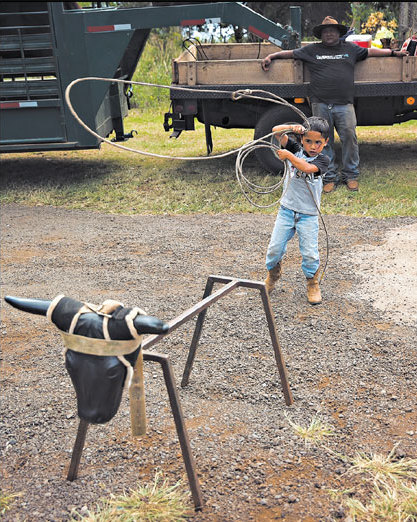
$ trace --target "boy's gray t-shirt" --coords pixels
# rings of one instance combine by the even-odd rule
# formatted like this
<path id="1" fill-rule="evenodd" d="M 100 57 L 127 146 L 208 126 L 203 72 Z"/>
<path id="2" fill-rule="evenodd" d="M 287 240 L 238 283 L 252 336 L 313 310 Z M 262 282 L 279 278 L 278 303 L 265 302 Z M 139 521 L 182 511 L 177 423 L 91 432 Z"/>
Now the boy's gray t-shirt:
<path id="1" fill-rule="evenodd" d="M 301 145 L 294 139 L 289 136 L 286 148 L 296 156 L 303 159 L 308 162 L 314 164 L 319 170 L 314 175 L 306 177 L 305 173 L 298 171 L 295 167 L 290 164 L 289 175 L 284 182 L 283 195 L 280 201 L 281 205 L 293 211 L 309 215 L 318 215 L 320 207 L 322 189 L 323 185 L 322 178 L 327 171 L 329 163 L 329 158 L 322 153 L 315 157 L 310 157 L 305 154 Z"/>

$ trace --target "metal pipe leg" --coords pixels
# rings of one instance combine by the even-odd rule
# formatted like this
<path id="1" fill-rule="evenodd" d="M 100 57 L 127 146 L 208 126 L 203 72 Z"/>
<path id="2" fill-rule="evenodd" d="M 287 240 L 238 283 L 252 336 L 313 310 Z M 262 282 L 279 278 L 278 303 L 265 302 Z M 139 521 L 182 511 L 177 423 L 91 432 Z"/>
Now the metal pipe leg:
<path id="1" fill-rule="evenodd" d="M 203 504 L 201 491 L 189 440 L 185 424 L 181 406 L 175 383 L 174 374 L 170 360 L 167 356 L 150 352 L 143 352 L 144 360 L 151 360 L 160 363 L 162 367 L 166 386 L 175 423 L 184 462 L 188 478 L 190 488 L 195 508 L 197 512 L 202 509 Z"/>
<path id="2" fill-rule="evenodd" d="M 207 313 L 207 309 L 204 309 L 198 316 L 193 336 L 184 370 L 182 379 L 181 383 L 181 387 L 184 387 L 188 385 L 190 375 L 194 361 L 197 347 L 201 334 L 204 321 Z M 214 282 L 211 278 L 208 278 L 203 296 L 203 300 L 211 294 L 213 288 Z"/>
<path id="3" fill-rule="evenodd" d="M 83 449 L 85 443 L 86 435 L 89 424 L 86 420 L 80 419 L 77 435 L 72 454 L 72 456 L 67 478 L 68 481 L 74 481 L 77 477 L 79 465 Z"/>
<path id="4" fill-rule="evenodd" d="M 280 376 L 282 389 L 285 397 L 285 401 L 288 406 L 293 404 L 293 400 L 292 393 L 289 386 L 287 371 L 283 358 L 277 334 L 275 321 L 269 297 L 264 284 L 259 288 L 268 324 L 269 331 L 274 351 L 275 358 Z"/>

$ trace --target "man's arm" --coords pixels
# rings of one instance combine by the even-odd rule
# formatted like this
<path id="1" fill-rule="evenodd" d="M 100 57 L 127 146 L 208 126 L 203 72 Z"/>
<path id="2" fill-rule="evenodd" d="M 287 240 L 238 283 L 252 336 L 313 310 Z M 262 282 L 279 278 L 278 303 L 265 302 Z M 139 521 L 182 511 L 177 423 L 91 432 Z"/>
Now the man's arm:
<path id="1" fill-rule="evenodd" d="M 397 51 L 389 49 L 382 49 L 373 47 L 368 49 L 368 56 L 371 57 L 388 57 L 393 56 L 402 58 L 404 56 L 408 56 L 410 52 L 406 51 L 401 51 L 399 50 Z"/>
<path id="2" fill-rule="evenodd" d="M 262 66 L 263 70 L 268 71 L 272 60 L 279 59 L 289 59 L 293 58 L 293 51 L 291 50 L 283 50 L 285 51 L 280 51 L 269 55 L 262 60 Z"/>

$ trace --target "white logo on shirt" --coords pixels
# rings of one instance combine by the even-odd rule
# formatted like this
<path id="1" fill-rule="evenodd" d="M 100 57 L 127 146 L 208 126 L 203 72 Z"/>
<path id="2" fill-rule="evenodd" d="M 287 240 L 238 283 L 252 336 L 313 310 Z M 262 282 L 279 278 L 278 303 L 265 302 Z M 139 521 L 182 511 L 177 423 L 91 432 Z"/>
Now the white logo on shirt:
<path id="1" fill-rule="evenodd" d="M 329 59 L 334 60 L 339 60 L 350 57 L 349 56 L 349 54 L 345 53 L 346 54 L 332 55 L 316 55 L 316 59 L 319 60 Z"/>

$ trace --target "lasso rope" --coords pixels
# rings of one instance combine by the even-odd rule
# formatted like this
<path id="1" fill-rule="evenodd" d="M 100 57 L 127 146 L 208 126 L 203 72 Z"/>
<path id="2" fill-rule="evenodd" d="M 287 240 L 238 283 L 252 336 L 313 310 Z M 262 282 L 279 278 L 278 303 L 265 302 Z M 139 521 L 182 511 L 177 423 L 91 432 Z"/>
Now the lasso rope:
<path id="1" fill-rule="evenodd" d="M 167 159 L 190 160 L 206 160 L 222 158 L 237 153 L 242 147 L 236 148 L 225 153 L 209 156 L 198 156 L 194 157 L 174 156 L 164 155 L 133 149 L 112 141 L 101 136 L 92 129 L 79 117 L 72 104 L 70 98 L 70 90 L 77 84 L 86 81 L 102 81 L 110 83 L 119 83 L 131 85 L 137 85 L 168 89 L 187 91 L 193 91 L 193 89 L 182 87 L 178 87 L 127 80 L 103 78 L 97 77 L 86 77 L 74 80 L 68 85 L 65 91 L 65 99 L 70 111 L 78 123 L 88 132 L 100 140 L 112 146 L 131 152 L 137 153 L 143 155 Z M 295 111 L 306 121 L 306 116 L 297 108 L 293 106 L 284 99 L 266 91 L 239 90 L 234 92 L 219 90 L 215 90 L 199 89 L 198 92 L 227 94 L 231 96 L 234 101 L 247 97 L 270 101 L 291 107 Z M 267 98 L 252 95 L 255 92 L 263 93 L 274 98 Z M 260 140 L 253 140 L 244 145 L 243 147 L 250 146 Z M 263 140 L 273 134 L 272 132 L 259 139 Z"/>
<path id="2" fill-rule="evenodd" d="M 255 149 L 268 148 L 275 152 L 281 148 L 280 141 L 277 145 L 267 140 L 275 133 L 272 132 L 258 139 L 250 141 L 240 147 L 221 154 L 209 156 L 201 156 L 191 157 L 162 155 L 134 149 L 114 142 L 101 136 L 92 129 L 79 117 L 72 104 L 70 98 L 71 89 L 77 84 L 86 81 L 102 81 L 110 83 L 119 83 L 131 85 L 137 85 L 184 91 L 195 91 L 186 87 L 176 87 L 129 80 L 103 78 L 99 77 L 86 77 L 74 80 L 68 85 L 65 91 L 65 99 L 70 111 L 78 123 L 88 132 L 101 141 L 120 149 L 142 155 L 166 159 L 191 160 L 207 160 L 223 158 L 237 153 L 235 167 L 236 177 L 245 198 L 253 205 L 259 208 L 268 208 L 277 205 L 280 198 L 268 205 L 260 205 L 254 202 L 249 196 L 250 192 L 265 195 L 275 192 L 285 181 L 289 174 L 289 162 L 284 160 L 284 172 L 281 179 L 276 183 L 270 186 L 260 186 L 253 183 L 243 175 L 243 164 L 246 159 Z M 304 113 L 281 97 L 267 91 L 246 89 L 233 91 L 199 89 L 198 92 L 228 94 L 234 102 L 245 97 L 283 105 L 288 107 L 298 114 L 303 121 L 305 128 L 309 128 L 308 120 Z M 327 264 L 329 250 L 328 241 L 328 235 L 322 215 L 309 187 L 308 187 L 322 221 L 326 235 L 327 247 L 326 263 L 320 279 L 322 281 Z M 288 134 L 288 130 L 282 134 Z"/>
<path id="3" fill-rule="evenodd" d="M 184 91 L 194 91 L 186 87 L 178 87 L 126 80 L 95 77 L 86 77 L 73 80 L 67 87 L 65 93 L 65 99 L 70 111 L 78 123 L 88 132 L 98 139 L 112 146 L 131 152 L 143 155 L 165 159 L 192 160 L 208 160 L 222 158 L 238 153 L 235 166 L 236 177 L 245 198 L 253 205 L 259 208 L 267 208 L 277 205 L 279 199 L 268 205 L 259 205 L 250 198 L 249 193 L 253 192 L 264 195 L 274 192 L 283 184 L 288 172 L 288 163 L 284 161 L 284 173 L 279 182 L 268 187 L 258 186 L 249 181 L 243 174 L 243 163 L 249 154 L 260 148 L 268 148 L 275 151 L 280 149 L 280 146 L 266 140 L 274 134 L 272 132 L 256 140 L 251 141 L 236 149 L 220 154 L 209 156 L 202 156 L 191 157 L 162 155 L 134 149 L 114 142 L 101 136 L 92 129 L 79 117 L 70 100 L 70 92 L 75 85 L 84 81 L 101 81 L 113 83 L 131 84 Z M 248 98 L 271 102 L 289 107 L 300 116 L 304 124 L 308 128 L 307 118 L 303 112 L 282 98 L 268 91 L 248 89 L 233 91 L 199 89 L 199 92 L 228 94 L 234 102 L 243 98 Z"/>

